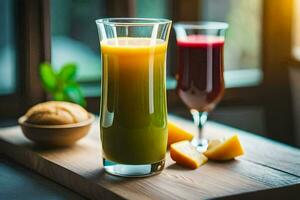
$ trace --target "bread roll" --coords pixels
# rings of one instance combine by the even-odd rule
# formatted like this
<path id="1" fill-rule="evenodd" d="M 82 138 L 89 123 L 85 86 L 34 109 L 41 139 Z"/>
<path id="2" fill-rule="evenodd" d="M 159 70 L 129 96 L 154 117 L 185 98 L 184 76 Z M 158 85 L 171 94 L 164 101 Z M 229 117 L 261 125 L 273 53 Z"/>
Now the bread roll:
<path id="1" fill-rule="evenodd" d="M 50 102 L 46 102 L 38 104 L 29 109 L 25 115 L 27 118 L 26 122 L 39 125 L 58 125 L 71 124 L 81 122 L 87 120 L 89 117 L 88 113 L 85 109 L 80 106 L 76 104 L 67 102 L 59 101 L 48 101 Z"/>

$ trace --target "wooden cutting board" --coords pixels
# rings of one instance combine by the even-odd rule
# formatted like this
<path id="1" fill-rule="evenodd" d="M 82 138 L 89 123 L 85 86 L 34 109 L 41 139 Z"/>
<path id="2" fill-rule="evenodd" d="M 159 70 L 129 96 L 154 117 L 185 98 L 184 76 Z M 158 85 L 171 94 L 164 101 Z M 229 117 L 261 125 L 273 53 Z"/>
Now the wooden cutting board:
<path id="1" fill-rule="evenodd" d="M 75 145 L 69 148 L 47 149 L 36 146 L 24 137 L 19 127 L 15 127 L 0 129 L 0 151 L 19 163 L 32 169 L 38 173 L 53 180 L 90 199 L 207 199 L 223 197 L 227 199 L 246 198 L 252 199 L 269 198 L 295 198 L 299 196 L 300 182 L 300 150 L 239 130 L 213 122 L 208 122 L 204 131 L 206 138 L 214 138 L 238 134 L 245 149 L 245 155 L 232 161 L 226 162 L 209 162 L 196 170 L 190 170 L 179 166 L 172 161 L 168 155 L 165 169 L 161 174 L 146 178 L 122 178 L 109 175 L 105 173 L 102 167 L 98 123 L 95 122 L 88 136 L 81 140 Z M 196 132 L 192 123 L 177 117 L 170 116 L 171 120 L 191 131 Z"/>

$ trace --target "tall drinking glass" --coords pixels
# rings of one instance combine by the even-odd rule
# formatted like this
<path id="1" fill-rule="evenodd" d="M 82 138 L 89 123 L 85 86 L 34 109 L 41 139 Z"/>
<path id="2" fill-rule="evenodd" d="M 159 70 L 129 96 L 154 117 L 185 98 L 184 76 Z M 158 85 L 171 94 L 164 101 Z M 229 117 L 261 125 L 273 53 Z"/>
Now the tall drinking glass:
<path id="1" fill-rule="evenodd" d="M 211 111 L 222 98 L 224 91 L 224 80 L 223 76 L 224 66 L 223 60 L 224 54 L 224 40 L 225 32 L 228 27 L 228 24 L 219 22 L 194 22 L 190 23 L 175 23 L 174 27 L 176 34 L 177 44 L 179 51 L 179 70 L 177 75 L 178 79 L 177 90 L 177 94 L 190 110 L 194 120 L 195 125 L 198 127 L 198 137 L 195 137 L 192 142 L 200 151 L 204 151 L 207 147 L 207 140 L 202 137 L 202 130 L 203 126 L 207 119 L 207 113 Z"/>
<path id="2" fill-rule="evenodd" d="M 166 60 L 167 46 L 171 24 L 171 20 L 161 19 L 121 18 L 96 19 L 100 42 L 102 63 L 102 89 L 100 119 L 100 126 L 103 160 L 103 164 L 106 171 L 111 174 L 121 176 L 146 176 L 160 172 L 164 167 L 167 144 L 167 117 L 166 94 Z"/>

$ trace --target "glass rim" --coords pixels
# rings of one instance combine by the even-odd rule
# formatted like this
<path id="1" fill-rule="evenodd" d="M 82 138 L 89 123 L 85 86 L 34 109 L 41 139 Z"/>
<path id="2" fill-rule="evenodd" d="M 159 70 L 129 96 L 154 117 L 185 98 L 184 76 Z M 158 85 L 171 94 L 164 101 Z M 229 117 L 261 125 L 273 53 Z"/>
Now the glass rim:
<path id="1" fill-rule="evenodd" d="M 190 22 L 186 21 L 188 22 L 178 22 L 174 23 L 174 28 L 179 27 L 181 27 L 185 29 L 201 29 L 206 30 L 204 29 L 211 30 L 224 30 L 228 28 L 229 26 L 229 24 L 225 22 L 210 21 L 206 21 Z"/>
<path id="2" fill-rule="evenodd" d="M 101 18 L 103 19 L 99 19 L 95 20 L 96 24 L 102 24 L 114 26 L 152 26 L 158 24 L 167 24 L 172 23 L 172 21 L 168 19 L 160 18 Z"/>

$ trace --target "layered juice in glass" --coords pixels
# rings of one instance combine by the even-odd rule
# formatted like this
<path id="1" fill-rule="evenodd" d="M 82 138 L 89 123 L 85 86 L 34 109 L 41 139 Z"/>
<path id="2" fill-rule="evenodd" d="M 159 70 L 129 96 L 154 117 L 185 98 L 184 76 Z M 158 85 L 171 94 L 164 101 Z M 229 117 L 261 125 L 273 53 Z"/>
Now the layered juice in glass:
<path id="1" fill-rule="evenodd" d="M 101 41 L 102 67 L 102 94 L 101 105 L 100 128 L 103 154 L 104 158 L 110 161 L 122 164 L 139 165 L 159 162 L 164 159 L 167 147 L 167 119 L 166 96 L 166 58 L 167 42 L 163 40 L 158 39 L 131 37 L 121 37 L 117 38 L 105 39 Z"/>

